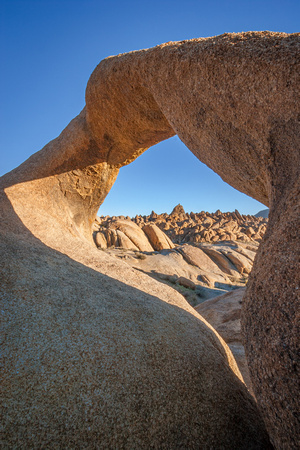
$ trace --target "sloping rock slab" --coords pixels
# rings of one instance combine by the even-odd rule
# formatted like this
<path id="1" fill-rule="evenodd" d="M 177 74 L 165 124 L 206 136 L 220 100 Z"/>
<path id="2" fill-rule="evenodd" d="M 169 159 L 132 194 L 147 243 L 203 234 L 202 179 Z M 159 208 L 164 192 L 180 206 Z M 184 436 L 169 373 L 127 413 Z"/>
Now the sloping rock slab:
<path id="1" fill-rule="evenodd" d="M 174 245 L 167 235 L 159 228 L 156 225 L 152 224 L 148 224 L 143 227 L 143 231 L 147 236 L 154 250 L 159 251 L 165 249 L 170 249 L 174 248 Z"/>
<path id="2" fill-rule="evenodd" d="M 242 299 L 245 293 L 245 288 L 241 288 L 233 290 L 233 291 L 204 302 L 195 307 L 196 311 L 200 313 L 216 330 L 223 338 L 230 348 L 235 358 L 249 391 L 253 394 L 248 366 L 245 353 L 241 331 L 241 320 L 240 322 L 242 303 Z"/>
<path id="3" fill-rule="evenodd" d="M 1 304 L 4 365 L 1 374 L 1 400 L 6 412 L 1 424 L 4 445 L 10 448 L 175 448 L 269 448 L 269 442 L 255 404 L 238 378 L 238 371 L 230 353 L 213 332 L 176 292 L 100 252 L 82 244 L 76 251 L 77 261 L 30 238 L 18 240 L 14 235 L 1 237 L 1 275 L 0 296 Z"/>

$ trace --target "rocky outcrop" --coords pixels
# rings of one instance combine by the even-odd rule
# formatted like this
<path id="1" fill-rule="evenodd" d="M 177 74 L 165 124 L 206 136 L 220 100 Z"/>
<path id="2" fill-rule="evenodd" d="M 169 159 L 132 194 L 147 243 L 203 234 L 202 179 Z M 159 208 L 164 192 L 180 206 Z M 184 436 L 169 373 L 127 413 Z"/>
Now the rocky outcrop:
<path id="1" fill-rule="evenodd" d="M 5 233 L 2 226 L 0 243 L 2 259 L 0 295 L 4 344 L 4 365 L 1 375 L 1 400 L 6 407 L 2 437 L 6 445 L 28 447 L 53 445 L 66 448 L 75 444 L 79 447 L 121 448 L 143 448 L 170 446 L 194 447 L 199 444 L 212 446 L 268 448 L 268 440 L 254 402 L 249 398 L 228 348 L 184 300 L 180 294 L 122 263 L 73 236 L 64 241 L 64 252 L 46 245 L 32 235 L 17 218 L 9 205 L 3 199 L 2 206 L 7 207 L 6 218 L 11 217 L 11 226 Z"/>
<path id="2" fill-rule="evenodd" d="M 144 233 L 146 234 L 154 250 L 159 251 L 165 249 L 169 249 L 174 248 L 174 246 L 172 242 L 165 233 L 161 230 L 154 224 L 148 224 L 150 225 L 145 225 L 143 228 Z"/>
<path id="3" fill-rule="evenodd" d="M 194 307 L 205 300 L 224 294 L 229 291 L 246 286 L 248 279 L 248 273 L 245 272 L 239 258 L 246 261 L 247 267 L 252 267 L 253 261 L 258 245 L 254 243 L 249 244 L 229 242 L 225 243 L 192 245 L 188 244 L 178 245 L 174 248 L 151 252 L 141 252 L 136 249 L 134 250 L 111 247 L 104 251 L 115 258 L 123 260 L 132 267 L 140 271 L 149 275 L 155 279 L 167 284 L 182 294 L 193 308 Z M 222 258 L 222 262 L 228 264 L 231 270 L 229 273 L 214 257 L 214 253 Z M 226 254 L 232 254 L 236 255 L 236 265 L 227 258 Z"/>
<path id="4" fill-rule="evenodd" d="M 296 448 L 299 441 L 297 355 L 297 303 L 299 280 L 299 86 L 299 34 L 249 32 L 164 44 L 158 47 L 108 58 L 100 63 L 89 79 L 86 92 L 86 107 L 57 138 L 19 167 L 1 179 L 1 232 L 2 278 L 0 299 L 4 301 L 5 333 L 6 343 L 4 397 L 6 413 L 3 425 L 8 446 L 44 447 L 50 444 L 59 447 L 91 447 L 100 442 L 103 447 L 181 447 L 266 448 L 268 444 L 253 402 L 230 368 L 235 370 L 231 355 L 195 312 L 179 297 L 120 262 L 116 262 L 92 247 L 91 227 L 97 210 L 116 178 L 120 167 L 131 162 L 149 147 L 176 134 L 198 158 L 234 187 L 270 207 L 269 225 L 258 252 L 243 303 L 242 322 L 253 389 L 273 443 L 279 448 Z"/>
<path id="5" fill-rule="evenodd" d="M 229 349 L 183 299 L 180 294 L 101 252 L 75 239 L 67 254 L 50 248 L 26 232 L 24 225 L 18 224 L 19 229 L 4 235 L 1 227 L 0 253 L 7 255 L 1 261 L 1 282 L 0 286 L 3 363 L 1 374 L 1 406 L 6 408 L 2 422 L 2 442 L 8 447 L 43 447 L 52 446 L 68 448 L 75 444 L 79 447 L 125 448 L 149 448 L 155 444 L 159 449 L 167 443 L 173 448 L 179 445 L 185 448 L 196 447 L 196 442 L 213 447 L 222 445 L 228 448 L 232 445 L 259 448 L 268 447 L 268 441 L 254 402 L 249 398 Z M 16 231 L 24 233 L 16 240 Z"/>
<path id="6" fill-rule="evenodd" d="M 248 242 L 261 242 L 267 226 L 268 220 L 262 217 L 257 217 L 249 215 L 240 215 L 238 211 L 225 213 L 218 211 L 215 213 L 202 212 L 198 213 L 185 213 L 182 207 L 176 210 L 181 205 L 177 205 L 169 216 L 167 213 L 144 216 L 136 216 L 133 220 L 141 227 L 150 224 L 154 224 L 160 228 L 175 244 L 192 243 L 227 241 Z M 100 219 L 105 221 L 105 218 Z"/>
<path id="7" fill-rule="evenodd" d="M 126 248 L 137 249 L 143 251 L 153 251 L 153 248 L 150 243 L 146 236 L 143 232 L 136 224 L 129 220 L 116 219 L 109 223 L 108 227 L 106 229 L 106 236 L 108 243 L 108 247 L 113 246 Z M 114 235 L 116 236 L 114 239 Z"/>
<path id="8" fill-rule="evenodd" d="M 269 225 L 262 245 L 258 250 L 249 281 L 247 291 L 243 301 L 242 318 L 242 329 L 245 335 L 245 347 L 253 388 L 265 417 L 266 424 L 273 434 L 273 440 L 277 448 L 288 448 L 297 449 L 300 439 L 298 417 L 296 412 L 299 408 L 299 366 L 299 338 L 300 334 L 299 323 L 300 256 L 299 233 L 300 203 L 299 205 L 300 191 L 298 182 L 295 182 L 286 195 L 282 186 L 282 196 L 277 192 L 278 204 L 270 208 Z M 294 147 L 299 148 L 299 140 Z M 300 172 L 297 179 L 300 180 Z"/>
<path id="9" fill-rule="evenodd" d="M 145 225 L 142 229 L 129 219 L 125 219 L 120 217 L 115 219 L 108 218 L 103 221 L 99 217 L 93 226 L 95 242 L 98 248 L 106 249 L 112 247 L 119 247 L 125 249 L 138 250 L 148 252 L 157 251 L 174 248 L 173 244 L 166 234 L 154 224 Z"/>
<path id="10" fill-rule="evenodd" d="M 185 260 L 190 264 L 197 267 L 210 274 L 216 274 L 224 276 L 224 271 L 222 271 L 218 265 L 208 256 L 203 248 L 189 245 L 185 244 L 182 246 L 178 247 L 178 251 L 182 254 Z"/>
<path id="11" fill-rule="evenodd" d="M 185 211 L 182 205 L 181 204 L 177 204 L 179 205 L 176 205 L 173 209 L 171 213 L 171 216 L 173 216 L 177 217 L 181 215 L 185 215 Z"/>
<path id="12" fill-rule="evenodd" d="M 242 304 L 242 300 L 245 293 L 245 288 L 240 288 L 199 304 L 195 308 L 216 330 L 223 338 L 230 348 L 233 354 L 247 386 L 250 392 L 253 392 L 252 389 L 250 376 L 243 343 L 243 337 L 241 331 L 241 320 L 240 322 Z"/>
<path id="13" fill-rule="evenodd" d="M 103 248 L 114 246 L 119 246 L 128 249 L 135 249 L 144 250 L 145 245 L 140 246 L 120 239 L 118 240 L 111 236 L 111 229 L 116 227 L 112 223 L 116 224 L 122 221 L 123 229 L 128 223 L 128 231 L 126 236 L 136 225 L 143 230 L 154 249 L 158 251 L 165 249 L 173 248 L 177 244 L 182 244 L 187 243 L 191 244 L 206 243 L 208 242 L 213 243 L 229 241 L 255 243 L 260 242 L 265 232 L 268 220 L 259 217 L 240 215 L 238 211 L 231 213 L 222 213 L 218 211 L 215 213 L 201 212 L 196 214 L 192 213 L 186 213 L 181 205 L 177 205 L 169 216 L 167 213 L 160 214 L 156 214 L 153 210 L 150 216 L 137 216 L 132 219 L 128 217 L 124 223 L 124 216 L 116 217 L 112 218 L 108 216 L 104 217 L 97 217 L 93 226 L 95 242 L 98 247 Z M 250 272 L 250 268 L 244 267 L 245 271 Z M 142 239 L 140 231 L 136 231 Z M 107 236 L 106 242 L 102 239 Z"/>
<path id="14" fill-rule="evenodd" d="M 255 215 L 255 217 L 259 217 L 268 218 L 269 214 L 269 209 L 265 209 L 260 211 Z"/>

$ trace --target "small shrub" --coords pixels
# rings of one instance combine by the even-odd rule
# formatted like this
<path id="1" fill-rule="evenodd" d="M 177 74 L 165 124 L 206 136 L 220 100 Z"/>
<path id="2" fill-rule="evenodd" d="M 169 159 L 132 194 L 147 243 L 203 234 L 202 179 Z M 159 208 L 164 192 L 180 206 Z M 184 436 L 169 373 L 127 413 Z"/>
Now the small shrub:
<path id="1" fill-rule="evenodd" d="M 141 253 L 137 253 L 136 256 L 137 259 L 144 260 L 146 259 L 146 255 L 145 255 Z"/>

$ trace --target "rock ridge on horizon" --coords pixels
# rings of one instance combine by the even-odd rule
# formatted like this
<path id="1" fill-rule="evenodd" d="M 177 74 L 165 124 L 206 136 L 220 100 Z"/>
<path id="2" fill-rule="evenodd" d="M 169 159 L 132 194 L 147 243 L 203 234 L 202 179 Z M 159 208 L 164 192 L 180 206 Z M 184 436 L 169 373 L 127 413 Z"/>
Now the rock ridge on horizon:
<path id="1" fill-rule="evenodd" d="M 173 244 L 196 243 L 228 241 L 247 242 L 261 242 L 267 226 L 268 219 L 251 215 L 242 215 L 237 211 L 223 213 L 219 210 L 214 213 L 210 213 L 202 211 L 199 213 L 186 213 L 181 205 L 177 205 L 172 211 L 169 216 L 167 213 L 157 214 L 153 212 L 147 216 L 137 215 L 133 218 L 122 216 L 105 216 L 97 217 L 93 227 L 94 233 L 94 237 L 97 241 L 97 233 L 101 233 L 101 239 L 98 235 L 98 241 L 97 246 L 104 248 L 112 246 L 121 247 L 116 239 L 111 240 L 111 229 L 122 220 L 123 226 L 133 226 L 131 222 L 137 224 L 143 231 L 145 226 L 154 225 L 160 229 L 169 239 Z M 172 248 L 170 242 L 165 239 L 156 250 Z M 144 244 L 136 247 L 140 250 L 144 250 Z M 126 244 L 125 248 L 133 248 Z"/>

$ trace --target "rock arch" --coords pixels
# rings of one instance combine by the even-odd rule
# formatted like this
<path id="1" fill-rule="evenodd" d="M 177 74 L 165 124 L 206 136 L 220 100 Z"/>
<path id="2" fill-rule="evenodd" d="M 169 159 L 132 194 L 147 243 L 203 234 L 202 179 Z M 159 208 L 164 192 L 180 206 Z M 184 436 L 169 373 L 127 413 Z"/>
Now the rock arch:
<path id="1" fill-rule="evenodd" d="M 296 417 L 298 386 L 296 302 L 299 284 L 299 198 L 300 182 L 299 127 L 299 34 L 289 35 L 282 33 L 251 32 L 163 44 L 157 47 L 108 58 L 101 62 L 90 77 L 86 92 L 86 106 L 58 137 L 20 166 L 1 179 L 3 214 L 3 223 L 10 231 L 21 226 L 12 223 L 15 212 L 30 232 L 49 247 L 63 251 L 78 260 L 79 244 L 72 240 L 71 236 L 90 240 L 90 227 L 97 210 L 113 183 L 120 167 L 132 161 L 150 146 L 176 134 L 196 156 L 235 188 L 270 206 L 269 226 L 257 257 L 245 299 L 243 323 L 250 369 L 255 393 L 273 443 L 279 447 L 296 448 L 299 437 L 299 423 Z"/>

